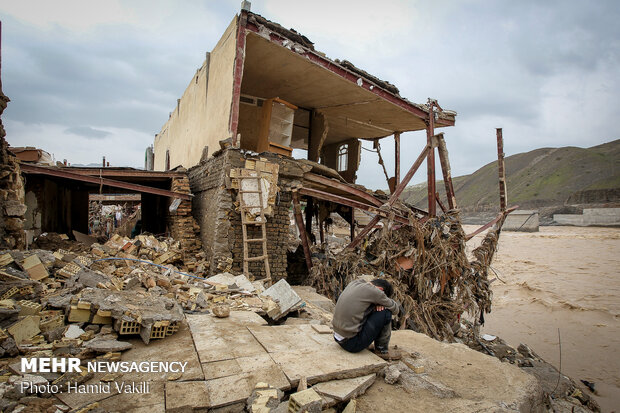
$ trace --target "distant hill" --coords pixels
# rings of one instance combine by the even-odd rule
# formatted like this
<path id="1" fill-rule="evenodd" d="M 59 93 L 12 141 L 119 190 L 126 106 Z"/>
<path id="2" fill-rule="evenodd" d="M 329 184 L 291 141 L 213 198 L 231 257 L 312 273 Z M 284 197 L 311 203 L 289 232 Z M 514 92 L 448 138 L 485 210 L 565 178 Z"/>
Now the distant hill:
<path id="1" fill-rule="evenodd" d="M 505 157 L 508 200 L 510 205 L 518 204 L 522 208 L 535 208 L 564 205 L 569 198 L 590 203 L 604 203 L 620 194 L 620 139 L 611 142 L 585 149 L 576 147 L 544 148 Z M 497 210 L 499 201 L 497 162 L 491 162 L 472 174 L 453 178 L 458 206 L 466 212 Z M 404 200 L 421 208 L 427 209 L 426 184 L 419 184 L 405 189 L 402 196 Z M 437 187 L 442 199 L 446 199 L 443 182 L 438 182 Z"/>

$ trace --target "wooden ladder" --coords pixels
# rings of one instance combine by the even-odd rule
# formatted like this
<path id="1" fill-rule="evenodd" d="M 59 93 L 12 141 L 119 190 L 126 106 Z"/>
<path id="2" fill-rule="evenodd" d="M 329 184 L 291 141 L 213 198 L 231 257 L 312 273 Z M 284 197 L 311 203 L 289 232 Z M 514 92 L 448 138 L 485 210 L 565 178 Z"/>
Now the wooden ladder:
<path id="1" fill-rule="evenodd" d="M 266 218 L 264 214 L 263 201 L 262 178 L 259 172 L 256 176 L 245 176 L 239 180 L 239 203 L 242 223 L 243 245 L 243 252 L 244 256 L 243 263 L 243 274 L 249 277 L 248 263 L 255 261 L 263 261 L 266 275 L 267 282 L 271 282 L 271 276 L 267 248 Z M 247 230 L 247 225 L 257 226 L 261 227 L 262 238 L 256 238 L 248 239 Z M 249 257 L 249 243 L 262 242 L 262 255 Z M 254 193 L 258 194 L 259 201 L 259 205 L 246 205 L 243 194 Z M 256 179 L 257 185 L 257 190 L 243 190 L 243 179 Z M 254 220 L 248 219 L 248 212 L 258 208 L 260 212 Z"/>

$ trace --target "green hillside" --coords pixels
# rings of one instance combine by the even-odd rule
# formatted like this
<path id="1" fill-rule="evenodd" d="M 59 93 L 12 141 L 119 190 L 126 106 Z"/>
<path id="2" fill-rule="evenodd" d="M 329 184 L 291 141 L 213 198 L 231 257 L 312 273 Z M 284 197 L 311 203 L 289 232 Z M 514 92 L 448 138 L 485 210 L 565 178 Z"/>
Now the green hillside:
<path id="1" fill-rule="evenodd" d="M 564 204 L 568 197 L 578 191 L 611 189 L 620 188 L 620 139 L 611 142 L 585 149 L 576 147 L 544 148 L 505 157 L 508 195 L 509 205 L 517 204 L 523 207 L 538 207 Z M 470 175 L 453 178 L 457 201 L 460 207 L 466 209 L 482 209 L 499 205 L 497 161 L 486 165 Z M 421 208 L 427 209 L 426 184 L 419 184 L 405 189 L 401 198 Z M 437 187 L 443 199 L 445 195 L 443 182 L 438 182 Z"/>

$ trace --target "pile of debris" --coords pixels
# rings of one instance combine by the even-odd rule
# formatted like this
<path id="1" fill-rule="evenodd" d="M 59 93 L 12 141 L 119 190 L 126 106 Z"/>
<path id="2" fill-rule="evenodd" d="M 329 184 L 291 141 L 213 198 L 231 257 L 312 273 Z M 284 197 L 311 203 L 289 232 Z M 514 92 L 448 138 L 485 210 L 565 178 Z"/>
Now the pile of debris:
<path id="1" fill-rule="evenodd" d="M 497 244 L 497 234 L 491 230 L 483 243 L 474 253 L 478 260 L 470 264 L 466 254 L 466 236 L 463 231 L 457 211 L 449 211 L 443 215 L 423 221 L 413 220 L 408 226 L 390 222 L 371 236 L 361 248 L 361 254 L 347 248 L 337 255 L 329 254 L 328 259 L 317 263 L 312 269 L 310 283 L 320 292 L 335 299 L 348 283 L 363 274 L 371 274 L 375 277 L 383 277 L 391 281 L 395 288 L 395 299 L 403 305 L 404 312 L 400 318 L 400 327 L 406 327 L 440 340 L 454 341 L 453 325 L 460 319 L 460 315 L 466 311 L 483 319 L 483 313 L 490 312 L 492 294 L 487 274 L 491 258 Z"/>
<path id="2" fill-rule="evenodd" d="M 283 279 L 266 290 L 260 281 L 252 282 L 242 275 L 235 276 L 225 273 L 206 278 L 181 272 L 173 263 L 204 274 L 204 261 L 195 266 L 195 256 L 184 263 L 181 259 L 183 255 L 174 242 L 158 240 L 152 236 L 141 235 L 134 240 L 115 236 L 103 245 L 95 243 L 89 249 L 82 244 L 68 241 L 74 251 L 59 249 L 53 252 L 46 250 L 19 251 L 15 250 L 0 252 L 0 277 L 3 281 L 0 291 L 0 356 L 51 350 L 57 348 L 59 342 L 69 337 L 74 351 L 99 348 L 91 342 L 102 325 L 109 326 L 104 333 L 108 342 L 111 331 L 124 336 L 139 335 L 147 345 L 151 339 L 164 338 L 176 332 L 185 312 L 213 312 L 221 315 L 232 309 L 243 309 L 266 315 L 276 320 L 299 308 L 302 302 Z M 118 344 L 106 342 L 105 348 L 113 347 Z M 45 238 L 57 238 L 46 233 Z"/>

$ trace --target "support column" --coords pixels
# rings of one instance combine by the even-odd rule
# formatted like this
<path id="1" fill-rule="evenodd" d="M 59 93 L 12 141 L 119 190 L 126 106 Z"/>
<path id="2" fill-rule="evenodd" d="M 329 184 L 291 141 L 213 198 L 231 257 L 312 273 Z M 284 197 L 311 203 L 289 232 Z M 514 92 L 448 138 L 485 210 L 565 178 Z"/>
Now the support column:
<path id="1" fill-rule="evenodd" d="M 456 208 L 456 201 L 451 175 L 451 169 L 449 161 L 448 153 L 444 137 L 442 133 L 436 135 L 437 140 L 438 144 L 438 153 L 442 170 L 448 203 L 448 207 L 451 211 Z"/>
<path id="2" fill-rule="evenodd" d="M 498 157 L 499 185 L 500 205 L 500 209 L 502 212 L 506 210 L 507 202 L 506 184 L 505 169 L 504 160 L 503 143 L 503 139 L 502 128 L 496 128 L 497 139 Z"/>
<path id="3" fill-rule="evenodd" d="M 306 206 L 306 211 L 305 209 L 306 215 L 305 230 L 308 235 L 312 234 L 312 230 L 313 208 L 313 199 L 308 197 L 307 199 Z"/>
<path id="4" fill-rule="evenodd" d="M 400 181 L 400 137 L 401 133 L 399 132 L 394 132 L 395 150 L 395 187 L 399 185 Z"/>
<path id="5" fill-rule="evenodd" d="M 301 206 L 299 200 L 299 195 L 297 191 L 293 189 L 292 193 L 292 197 L 294 212 L 295 220 L 299 231 L 305 258 L 308 271 L 310 271 L 312 267 L 311 256 L 310 250 L 308 242 L 308 237 L 304 227 L 303 219 L 301 211 Z"/>
<path id="6" fill-rule="evenodd" d="M 436 205 L 435 194 L 436 190 L 435 179 L 435 155 L 433 143 L 434 129 L 434 109 L 435 102 L 429 99 L 429 112 L 426 131 L 427 131 L 427 144 L 430 148 L 427 158 L 427 184 L 428 208 L 429 216 L 432 217 L 436 216 Z"/>

